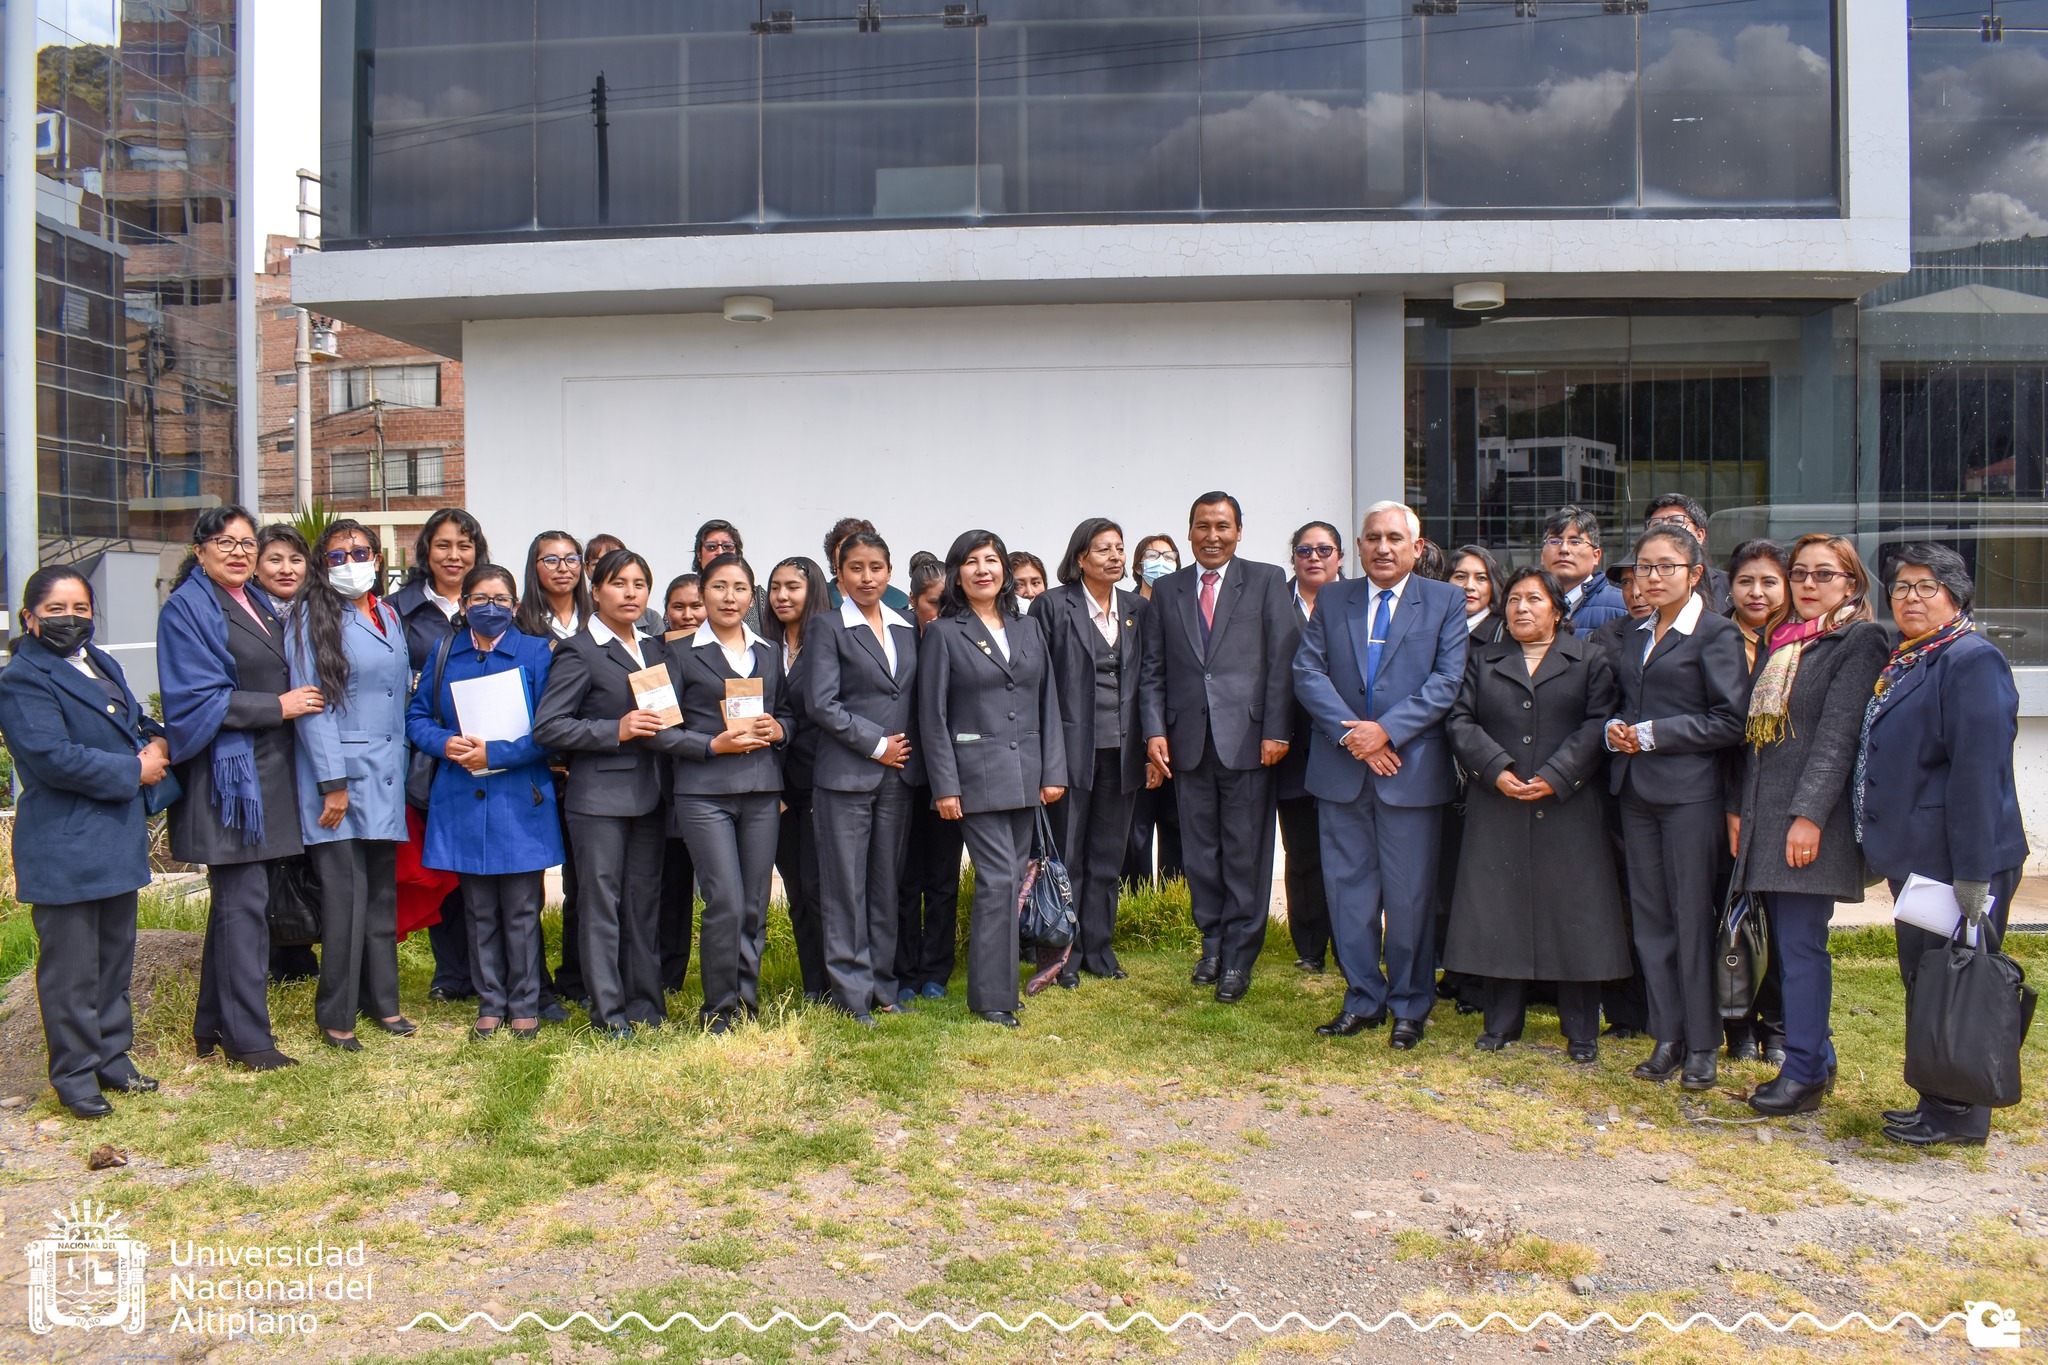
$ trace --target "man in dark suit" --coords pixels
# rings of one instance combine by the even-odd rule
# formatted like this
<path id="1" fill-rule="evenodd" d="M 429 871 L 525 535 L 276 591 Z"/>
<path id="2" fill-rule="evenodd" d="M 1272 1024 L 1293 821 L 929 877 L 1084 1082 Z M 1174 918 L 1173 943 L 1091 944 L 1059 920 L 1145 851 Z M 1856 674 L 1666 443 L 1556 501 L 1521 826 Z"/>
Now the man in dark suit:
<path id="1" fill-rule="evenodd" d="M 1333 938 L 1349 988 L 1340 1014 L 1317 1030 L 1326 1036 L 1351 1036 L 1394 1015 L 1390 1046 L 1405 1050 L 1420 1043 L 1435 995 L 1432 920 L 1443 805 L 1456 795 L 1456 771 L 1443 725 L 1462 686 L 1468 640 L 1462 589 L 1414 575 L 1421 529 L 1416 513 L 1402 503 L 1382 502 L 1368 509 L 1357 546 L 1366 576 L 1325 587 L 1293 665 L 1296 692 L 1313 721 L 1306 787 L 1316 798 Z"/>
<path id="2" fill-rule="evenodd" d="M 1191 980 L 1214 986 L 1219 1003 L 1241 1001 L 1263 942 L 1270 904 L 1276 807 L 1273 768 L 1287 753 L 1292 725 L 1290 666 L 1300 633 L 1281 567 L 1235 558 L 1243 532 L 1241 507 L 1229 493 L 1210 492 L 1195 500 L 1188 535 L 1196 563 L 1158 581 L 1144 624 L 1139 714 L 1151 763 L 1175 782 L 1193 916 L 1204 944 Z"/>
<path id="3" fill-rule="evenodd" d="M 1553 574 L 1565 592 L 1567 618 L 1573 622 L 1576 634 L 1585 635 L 1627 612 L 1619 592 L 1600 570 L 1604 554 L 1598 520 L 1591 512 L 1576 506 L 1562 507 L 1541 524 L 1540 566 Z"/>
<path id="4" fill-rule="evenodd" d="M 1707 535 L 1708 515 L 1703 505 L 1695 499 L 1682 493 L 1670 492 L 1653 497 L 1645 512 L 1645 531 L 1660 525 L 1673 525 L 1689 531 L 1701 545 L 1703 553 L 1711 555 Z M 1733 607 L 1731 583 L 1728 573 L 1709 559 L 1700 589 L 1710 611 L 1719 615 L 1730 615 Z"/>

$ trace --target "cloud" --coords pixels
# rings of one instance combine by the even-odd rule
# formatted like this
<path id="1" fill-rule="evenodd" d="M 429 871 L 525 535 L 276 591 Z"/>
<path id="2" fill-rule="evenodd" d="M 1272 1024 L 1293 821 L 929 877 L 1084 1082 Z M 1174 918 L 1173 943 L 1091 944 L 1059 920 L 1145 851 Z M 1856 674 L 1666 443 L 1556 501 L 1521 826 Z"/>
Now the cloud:
<path id="1" fill-rule="evenodd" d="M 2002 239 L 2048 231 L 2048 53 L 2010 41 L 1974 49 L 1971 60 L 1939 62 L 1915 52 L 1927 69 L 1916 71 L 1912 87 L 1913 233 L 1923 243 L 1930 237 L 1955 246 Z"/>

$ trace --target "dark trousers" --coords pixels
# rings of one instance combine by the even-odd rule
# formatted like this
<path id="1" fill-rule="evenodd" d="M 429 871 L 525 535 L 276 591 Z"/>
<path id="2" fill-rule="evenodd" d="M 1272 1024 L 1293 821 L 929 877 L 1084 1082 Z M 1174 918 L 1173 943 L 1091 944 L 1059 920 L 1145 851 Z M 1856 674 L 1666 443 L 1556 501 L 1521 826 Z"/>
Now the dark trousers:
<path id="1" fill-rule="evenodd" d="M 1512 1040 L 1522 1035 L 1533 982 L 1521 979 L 1487 978 L 1485 982 L 1484 1029 L 1489 1035 Z M 1595 1042 L 1598 1034 L 1600 1003 L 1600 982 L 1558 981 L 1554 985 L 1561 1031 L 1569 1042 Z"/>
<path id="2" fill-rule="evenodd" d="M 1770 930 L 1770 961 L 1782 964 L 1785 1062 L 1781 1073 L 1804 1086 L 1824 1082 L 1835 1061 L 1830 1025 L 1832 961 L 1828 945 L 1829 923 L 1836 904 L 1832 898 L 1802 893 L 1770 892 L 1763 897 Z"/>
<path id="3" fill-rule="evenodd" d="M 1918 1106 L 1925 1126 L 1949 1136 L 1982 1139 L 1989 1136 L 1991 1112 L 1989 1108 L 1921 1093 Z M 1896 943 L 1901 976 L 1910 1010 L 1915 980 L 1923 954 L 1946 946 L 1947 938 L 1895 920 Z M 2010 907 L 2021 880 L 2021 868 L 2013 868 L 1990 879 L 1990 895 L 1996 899 L 1989 917 L 2001 939 L 2007 924 Z M 1896 881 L 1889 883 L 1895 898 L 1904 883 Z M 1788 1036 L 1788 1067 L 1790 1061 Z"/>
<path id="4" fill-rule="evenodd" d="M 292 981 L 318 978 L 320 968 L 318 956 L 311 945 L 273 945 L 270 953 L 269 974 L 272 981 L 281 984 Z"/>
<path id="5" fill-rule="evenodd" d="M 822 935 L 829 992 L 839 1008 L 856 1015 L 896 1002 L 897 980 L 895 971 L 900 914 L 900 878 L 909 832 L 912 788 L 887 773 L 872 791 L 846 792 L 817 787 L 813 793 L 813 831 L 817 846 Z"/>
<path id="6" fill-rule="evenodd" d="M 1348 803 L 1324 802 L 1318 816 L 1334 947 L 1348 986 L 1343 1011 L 1369 1017 L 1391 1012 L 1397 1019 L 1426 1020 L 1435 1001 L 1433 921 L 1441 806 L 1403 807 L 1381 802 L 1370 779 L 1358 798 Z"/>
<path id="7" fill-rule="evenodd" d="M 202 950 L 201 971 L 193 1026 L 195 1041 L 217 1041 L 234 1053 L 256 1053 L 274 1047 L 267 1006 L 269 862 L 253 862 L 209 866 L 210 905 Z"/>
<path id="8" fill-rule="evenodd" d="M 1617 882 L 1623 893 L 1624 922 L 1629 932 L 1631 972 L 1629 977 L 1601 983 L 1601 1009 L 1609 1027 L 1646 1033 L 1649 1029 L 1647 994 L 1640 955 L 1635 946 L 1634 912 L 1628 896 L 1628 871 L 1623 842 L 1620 835 L 1618 807 L 1610 806 L 1610 837 Z"/>
<path id="9" fill-rule="evenodd" d="M 1154 861 L 1157 854 L 1157 880 L 1164 882 L 1185 876 L 1179 809 L 1174 779 L 1168 778 L 1160 787 L 1142 790 L 1136 794 L 1132 821 L 1122 874 L 1123 880 L 1136 884 L 1151 884 L 1155 878 Z"/>
<path id="10" fill-rule="evenodd" d="M 1175 777 L 1185 864 L 1194 922 L 1202 938 L 1204 956 L 1217 956 L 1220 971 L 1250 972 L 1263 947 L 1272 893 L 1272 859 L 1275 837 L 1274 781 L 1271 767 L 1235 771 L 1222 766 L 1210 752 L 1197 766 L 1178 770 Z"/>
<path id="11" fill-rule="evenodd" d="M 1656 1041 L 1682 1043 L 1687 1051 L 1718 1050 L 1723 1036 L 1714 977 L 1718 850 L 1726 844 L 1726 816 L 1719 801 L 1660 806 L 1643 800 L 1630 785 L 1620 800 L 1635 948 L 1641 961 L 1646 988 L 1649 1032 Z"/>
<path id="12" fill-rule="evenodd" d="M 1280 839 L 1286 855 L 1285 884 L 1289 934 L 1298 959 L 1324 965 L 1330 948 L 1331 934 L 1329 904 L 1324 883 L 1316 798 L 1306 795 L 1280 799 L 1277 804 Z"/>
<path id="13" fill-rule="evenodd" d="M 659 920 L 657 930 L 661 987 L 665 993 L 681 991 L 687 979 L 691 955 L 697 879 L 695 862 L 686 839 L 671 835 L 664 840 Z"/>
<path id="14" fill-rule="evenodd" d="M 813 791 L 784 790 L 775 865 L 781 877 L 796 950 L 803 993 L 807 1000 L 823 999 L 829 989 L 823 935 L 818 845 L 813 825 Z"/>
<path id="15" fill-rule="evenodd" d="M 470 916 L 471 974 L 478 992 L 478 1018 L 525 1019 L 536 1017 L 540 1006 L 539 918 L 544 896 L 544 873 L 539 870 L 495 875 L 461 874 Z"/>
<path id="16" fill-rule="evenodd" d="M 1112 946 L 1122 870 L 1136 793 L 1123 791 L 1121 754 L 1117 748 L 1096 749 L 1090 789 L 1071 787 L 1051 813 L 1060 843 L 1060 852 L 1076 897 L 1079 936 L 1068 964 L 1069 975 L 1077 968 L 1105 977 L 1120 969 Z"/>
<path id="17" fill-rule="evenodd" d="M 332 1033 L 352 1033 L 360 1010 L 385 1020 L 400 1014 L 395 932 L 396 910 L 396 842 L 386 840 L 346 839 L 306 845 L 306 852 L 321 887 L 321 967 L 315 1001 L 316 1024 Z"/>
<path id="18" fill-rule="evenodd" d="M 676 795 L 673 820 L 687 842 L 703 892 L 704 905 L 698 949 L 703 998 L 702 1017 L 757 1010 L 759 972 L 779 829 L 779 792 L 756 792 L 727 795 Z"/>
<path id="19" fill-rule="evenodd" d="M 462 890 L 459 884 L 441 903 L 439 920 L 428 928 L 428 938 L 435 965 L 429 990 L 439 990 L 448 998 L 462 998 L 475 993 L 475 986 L 470 974 L 467 912 Z"/>
<path id="20" fill-rule="evenodd" d="M 659 972 L 658 926 L 664 837 L 662 815 L 658 809 L 642 816 L 618 817 L 571 814 L 568 819 L 571 838 L 577 845 L 580 901 L 579 934 L 580 960 L 591 1004 L 592 1026 L 603 1028 L 664 1021 L 666 1013 Z"/>
<path id="21" fill-rule="evenodd" d="M 966 814 L 962 821 L 964 842 L 976 872 L 969 927 L 967 1003 L 972 1012 L 1014 1011 L 1018 1003 L 1019 932 L 1017 908 L 1025 866 L 1031 856 L 1036 812 L 1031 808 Z"/>
<path id="22" fill-rule="evenodd" d="M 944 820 L 934 811 L 929 786 L 919 786 L 913 791 L 909 838 L 899 892 L 896 979 L 903 986 L 919 988 L 930 982 L 945 988 L 955 965 L 959 889 L 964 841 L 963 822 Z"/>
<path id="23" fill-rule="evenodd" d="M 567 819 L 566 773 L 552 773 L 554 784 L 558 815 L 562 822 L 563 839 L 561 935 L 561 964 L 550 981 L 543 973 L 544 990 L 562 999 L 581 1002 L 588 999 L 580 963 L 579 892 L 578 869 L 573 840 L 569 836 Z"/>
<path id="24" fill-rule="evenodd" d="M 103 1080 L 111 1084 L 138 1074 L 127 1054 L 133 1040 L 133 1017 L 129 993 L 136 939 L 137 892 L 130 892 L 93 901 L 32 907 L 32 920 L 38 939 L 36 985 L 48 1055 L 50 1084 L 61 1102 L 73 1103 L 97 1097 Z"/>

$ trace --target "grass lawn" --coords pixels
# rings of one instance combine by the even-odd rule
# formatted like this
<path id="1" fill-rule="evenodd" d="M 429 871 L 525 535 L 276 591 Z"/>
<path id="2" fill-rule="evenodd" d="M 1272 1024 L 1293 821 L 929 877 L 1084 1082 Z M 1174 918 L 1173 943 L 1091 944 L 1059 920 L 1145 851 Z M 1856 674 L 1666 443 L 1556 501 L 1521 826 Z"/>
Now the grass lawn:
<path id="1" fill-rule="evenodd" d="M 1194 947 L 1182 890 L 1128 897 L 1119 942 L 1130 980 L 1035 997 L 1014 1033 L 972 1019 L 961 990 L 873 1030 L 799 1004 L 786 918 L 772 915 L 762 1021 L 719 1040 L 678 1023 L 621 1045 L 561 1024 L 531 1043 L 467 1038 L 473 1005 L 429 1005 L 424 934 L 401 949 L 403 1001 L 426 1029 L 404 1041 L 366 1031 L 360 1056 L 316 1045 L 310 982 L 273 991 L 275 1030 L 302 1067 L 260 1076 L 191 1058 L 191 984 L 164 986 L 137 1050 L 163 1092 L 119 1099 L 115 1118 L 42 1134 L 46 1157 L 5 1163 L 17 1193 L 104 1199 L 155 1240 L 365 1240 L 404 1289 L 355 1314 L 347 1357 L 459 1361 L 805 1359 L 846 1351 L 965 1360 L 1186 1354 L 1194 1344 L 1149 1333 L 807 1338 L 787 1326 L 770 1332 L 470 1335 L 390 1332 L 419 1309 L 614 1313 L 832 1308 L 1073 1313 L 1112 1305 L 1170 1315 L 1216 1306 L 1189 1263 L 1219 1238 L 1253 1256 L 1311 1242 L 1301 1208 L 1246 1211 L 1244 1163 L 1276 1168 L 1385 1119 L 1579 1172 L 1587 1205 L 1600 1205 L 1609 1172 L 1659 1166 L 1668 1199 L 1774 1220 L 1877 1211 L 1841 1163 L 1956 1184 L 2018 1179 L 2042 1208 L 2045 1049 L 2027 1044 L 2028 1101 L 1996 1116 L 2002 1173 L 1985 1151 L 1907 1152 L 1881 1139 L 1879 1111 L 1903 1102 L 1901 1002 L 1888 930 L 1835 936 L 1839 1089 L 1814 1122 L 1783 1123 L 1766 1146 L 1738 1097 L 1768 1071 L 1723 1066 L 1723 1090 L 1702 1098 L 1630 1078 L 1648 1043 L 1607 1044 L 1597 1067 L 1567 1066 L 1549 1013 L 1532 1015 L 1527 1043 L 1492 1056 L 1471 1049 L 1478 1022 L 1440 1005 L 1422 1049 L 1393 1054 L 1380 1032 L 1345 1041 L 1313 1036 L 1341 999 L 1341 977 L 1300 977 L 1277 924 L 1247 1001 L 1224 1008 L 1185 980 Z M 1616 1265 L 1616 1251 L 1503 1225 L 1470 1236 L 1406 1227 L 1372 1259 L 1427 1272 L 1429 1284 L 1358 1309 L 1561 1311 L 1692 1312 L 1698 1296 L 1668 1289 L 1573 1294 L 1566 1283 Z M 2048 1241 L 1985 1206 L 1901 1250 L 1818 1242 L 1796 1254 L 1853 1300 L 1940 1317 L 1969 1297 L 1996 1297 L 2032 1328 L 2048 1326 Z M 1602 1338 L 1601 1352 L 1675 1362 L 1831 1350 L 1888 1360 L 1904 1343 L 1653 1334 Z M 1240 1332 L 1200 1344 L 1213 1358 L 1357 1359 L 1358 1338 Z M 1714 1290 L 1782 1316 L 1808 1301 L 1767 1274 L 1730 1269 Z M 13 972 L 31 960 L 26 911 L 0 910 L 0 963 Z M 145 927 L 199 928 L 201 898 L 147 905 Z M 122 1148 L 135 1164 L 79 1179 L 84 1153 L 100 1142 Z M 2048 942 L 2015 937 L 2010 948 L 2036 981 L 2048 976 Z M 58 1113 L 47 1091 L 18 1120 L 26 1130 Z M 674 1019 L 695 1020 L 694 991 L 670 998 Z M 1227 1103 L 1237 1117 L 1212 1131 L 1201 1116 Z"/>

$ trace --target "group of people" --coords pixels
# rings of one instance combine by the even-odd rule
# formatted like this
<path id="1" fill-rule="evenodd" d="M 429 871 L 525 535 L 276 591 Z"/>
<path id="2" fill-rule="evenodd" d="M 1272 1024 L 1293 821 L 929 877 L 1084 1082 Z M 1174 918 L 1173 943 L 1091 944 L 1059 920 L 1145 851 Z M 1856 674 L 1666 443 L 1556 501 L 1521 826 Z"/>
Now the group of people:
<path id="1" fill-rule="evenodd" d="M 2027 853 L 2013 783 L 2017 696 L 2004 656 L 1972 628 L 1965 561 L 1938 543 L 1897 546 L 1878 585 L 1849 539 L 1753 540 L 1710 565 L 1705 510 L 1682 494 L 1655 499 L 1631 551 L 1609 565 L 1595 516 L 1570 506 L 1543 522 L 1539 562 L 1508 571 L 1486 547 L 1437 548 L 1402 503 L 1368 508 L 1347 570 L 1343 532 L 1317 520 L 1290 537 L 1291 570 L 1240 556 L 1246 522 L 1237 498 L 1215 491 L 1194 499 L 1185 539 L 1149 535 L 1128 556 L 1116 521 L 1083 520 L 1054 568 L 978 529 L 895 575 L 891 548 L 869 521 L 842 518 L 815 559 L 783 558 L 759 581 L 737 527 L 717 519 L 698 529 L 690 569 L 656 595 L 649 561 L 613 537 L 542 531 L 517 569 L 496 564 L 472 515 L 443 508 L 420 531 L 407 582 L 388 596 L 378 534 L 352 519 L 330 523 L 313 546 L 233 505 L 204 512 L 159 623 L 160 723 L 138 705 L 113 657 L 93 644 L 92 589 L 76 568 L 42 568 L 25 585 L 16 653 L 0 679 L 0 727 L 20 773 L 15 869 L 42 943 L 37 969 L 54 1090 L 82 1118 L 110 1112 L 104 1092 L 155 1088 L 128 1057 L 136 890 L 148 881 L 146 816 L 167 807 L 172 857 L 208 868 L 211 899 L 193 1033 L 197 1049 L 260 1070 L 286 1066 L 266 1006 L 272 976 L 314 973 L 320 1043 L 356 1052 L 358 1022 L 407 1035 L 396 966 L 403 864 L 434 878 L 432 999 L 477 999 L 474 1034 L 530 1037 L 574 1002 L 611 1038 L 660 1024 L 696 953 L 703 1028 L 722 1034 L 756 1012 L 772 878 L 780 872 L 805 996 L 868 1026 L 949 990 L 962 848 L 975 865 L 966 965 L 967 1006 L 984 1021 L 1016 1028 L 1023 947 L 1034 949 L 1027 991 L 1125 975 L 1113 948 L 1118 894 L 1133 868 L 1184 874 L 1201 943 L 1191 980 L 1228 1005 L 1246 997 L 1266 939 L 1276 836 L 1285 845 L 1287 921 L 1300 971 L 1343 971 L 1343 1008 L 1316 1032 L 1346 1038 L 1387 1023 L 1394 1049 L 1417 1046 L 1439 997 L 1482 1015 L 1481 1050 L 1514 1044 L 1532 999 L 1554 1001 L 1570 1061 L 1595 1062 L 1601 1037 L 1649 1039 L 1637 1077 L 1710 1088 L 1721 1048 L 1780 1067 L 1748 1102 L 1765 1115 L 1816 1109 L 1834 1082 L 1827 927 L 1834 904 L 1916 873 L 1953 885 L 1963 915 L 2002 926 Z M 1750 1020 L 1722 1020 L 1713 975 L 1719 909 L 1731 891 L 1751 892 L 1770 915 L 1773 969 Z M 1020 944 L 1018 899 L 1036 854 L 1065 862 L 1079 923 L 1071 945 Z M 269 947 L 271 880 L 301 858 L 319 887 L 318 961 Z M 1983 1142 L 1989 1112 L 1928 1095 L 1884 1129 L 1906 1143 Z M 563 952 L 551 967 L 540 932 L 544 872 L 563 867 Z M 1907 991 L 1926 933 L 1901 925 Z M 1881 593 L 1903 638 L 1896 646 L 1874 618 Z"/>

